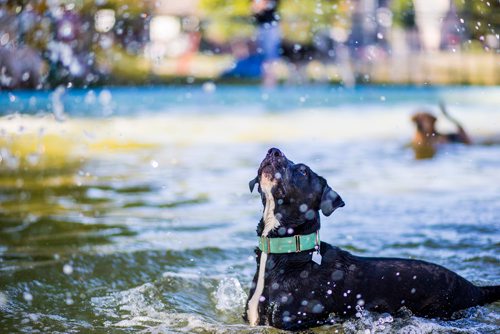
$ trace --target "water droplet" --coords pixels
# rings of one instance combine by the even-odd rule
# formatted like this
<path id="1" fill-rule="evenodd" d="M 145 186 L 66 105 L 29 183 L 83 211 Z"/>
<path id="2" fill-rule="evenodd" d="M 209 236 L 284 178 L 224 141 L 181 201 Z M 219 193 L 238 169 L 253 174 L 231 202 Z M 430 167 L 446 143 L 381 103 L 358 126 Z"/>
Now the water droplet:
<path id="1" fill-rule="evenodd" d="M 110 105 L 112 99 L 112 95 L 110 91 L 106 89 L 104 89 L 99 93 L 99 97 L 98 98 L 100 103 L 104 106 L 109 106 L 109 103 Z"/>
<path id="2" fill-rule="evenodd" d="M 0 45 L 4 46 L 5 45 L 9 42 L 10 38 L 9 33 L 4 33 L 0 38 Z"/>
<path id="3" fill-rule="evenodd" d="M 301 204 L 299 207 L 300 212 L 305 213 L 308 209 L 308 208 L 307 204 Z"/>
<path id="4" fill-rule="evenodd" d="M 63 272 L 67 275 L 69 275 L 73 273 L 73 267 L 69 264 L 65 264 L 63 267 Z"/>
<path id="5" fill-rule="evenodd" d="M 305 218 L 308 220 L 310 220 L 314 219 L 315 215 L 315 212 L 312 210 L 308 210 L 305 214 Z"/>
<path id="6" fill-rule="evenodd" d="M 33 299 L 33 295 L 30 293 L 26 291 L 26 292 L 23 293 L 23 299 L 28 302 L 31 302 Z"/>
<path id="7" fill-rule="evenodd" d="M 5 294 L 2 292 L 0 292 L 0 309 L 4 307 L 7 303 L 8 300 L 6 294 Z"/>
<path id="8" fill-rule="evenodd" d="M 157 168 L 159 165 L 159 163 L 155 160 L 151 160 L 150 163 L 153 168 Z"/>
<path id="9" fill-rule="evenodd" d="M 314 306 L 312 310 L 313 313 L 319 313 L 323 312 L 324 308 L 324 306 L 322 304 L 318 303 L 315 305 Z"/>
<path id="10" fill-rule="evenodd" d="M 94 104 L 96 101 L 96 96 L 93 90 L 89 90 L 91 91 L 88 91 L 84 98 L 85 105 L 86 104 Z"/>
<path id="11" fill-rule="evenodd" d="M 210 82 L 205 82 L 202 86 L 203 91 L 206 93 L 211 93 L 215 92 L 216 88 L 216 85 L 212 82 L 208 81 Z"/>

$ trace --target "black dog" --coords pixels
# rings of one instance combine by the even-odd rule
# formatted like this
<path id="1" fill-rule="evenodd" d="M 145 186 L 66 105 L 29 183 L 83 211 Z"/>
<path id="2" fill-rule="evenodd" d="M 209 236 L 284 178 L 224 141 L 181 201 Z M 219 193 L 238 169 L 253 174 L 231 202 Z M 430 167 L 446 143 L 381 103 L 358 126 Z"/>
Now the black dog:
<path id="1" fill-rule="evenodd" d="M 296 330 L 325 324 L 332 313 L 338 316 L 352 316 L 357 312 L 356 308 L 362 307 L 370 311 L 394 313 L 405 306 L 417 316 L 432 317 L 449 317 L 455 311 L 500 300 L 500 286 L 477 287 L 462 277 L 438 265 L 422 261 L 393 258 L 375 258 L 359 257 L 323 242 L 319 241 L 320 220 L 319 211 L 328 216 L 344 204 L 339 195 L 329 187 L 325 179 L 314 173 L 308 166 L 291 162 L 277 149 L 271 148 L 261 164 L 256 178 L 250 182 L 250 191 L 258 183 L 264 206 L 263 216 L 258 225 L 259 247 L 256 251 L 257 257 L 257 269 L 246 306 L 245 318 L 252 325 L 270 325 L 278 328 Z"/>

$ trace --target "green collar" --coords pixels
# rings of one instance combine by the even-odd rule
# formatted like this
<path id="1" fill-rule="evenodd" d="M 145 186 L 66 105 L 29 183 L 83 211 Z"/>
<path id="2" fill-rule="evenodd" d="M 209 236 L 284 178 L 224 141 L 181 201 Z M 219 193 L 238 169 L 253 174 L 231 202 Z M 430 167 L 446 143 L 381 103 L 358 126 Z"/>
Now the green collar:
<path id="1" fill-rule="evenodd" d="M 314 249 L 318 246 L 319 247 L 320 242 L 319 231 L 314 232 L 314 233 L 306 235 L 297 235 L 289 237 L 275 238 L 259 237 L 259 249 L 263 252 L 268 254 L 270 253 L 279 254 L 299 252 Z"/>

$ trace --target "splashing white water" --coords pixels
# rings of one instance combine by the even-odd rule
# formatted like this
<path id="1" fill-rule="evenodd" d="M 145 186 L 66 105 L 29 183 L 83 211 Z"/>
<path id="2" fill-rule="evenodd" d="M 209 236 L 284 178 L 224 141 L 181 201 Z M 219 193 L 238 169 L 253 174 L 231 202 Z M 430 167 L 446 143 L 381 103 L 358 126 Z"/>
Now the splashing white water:
<path id="1" fill-rule="evenodd" d="M 235 278 L 231 277 L 226 277 L 228 278 L 224 278 L 220 281 L 216 291 L 214 292 L 214 296 L 217 302 L 216 307 L 219 311 L 228 312 L 233 312 L 244 307 L 244 304 L 247 297 L 246 293 L 243 290 L 239 281 Z"/>

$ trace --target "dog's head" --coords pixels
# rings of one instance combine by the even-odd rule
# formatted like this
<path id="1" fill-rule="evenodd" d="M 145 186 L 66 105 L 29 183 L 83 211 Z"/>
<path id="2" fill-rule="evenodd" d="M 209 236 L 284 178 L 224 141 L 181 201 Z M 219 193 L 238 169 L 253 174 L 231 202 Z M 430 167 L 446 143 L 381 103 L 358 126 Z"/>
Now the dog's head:
<path id="1" fill-rule="evenodd" d="M 427 112 L 417 112 L 412 116 L 412 120 L 415 124 L 417 128 L 417 130 L 425 134 L 431 134 L 435 133 L 435 124 L 437 120 L 436 117 L 431 114 Z"/>
<path id="2" fill-rule="evenodd" d="M 319 222 L 319 211 L 328 216 L 332 214 L 336 209 L 345 205 L 340 196 L 328 185 L 326 180 L 311 170 L 307 165 L 300 163 L 296 164 L 289 160 L 279 149 L 271 148 L 262 162 L 258 170 L 258 174 L 256 178 L 250 181 L 249 186 L 252 192 L 257 183 L 259 184 L 258 189 L 264 205 L 271 195 L 275 206 L 274 214 L 282 226 L 286 228 L 295 228 L 299 225 L 313 221 Z"/>

